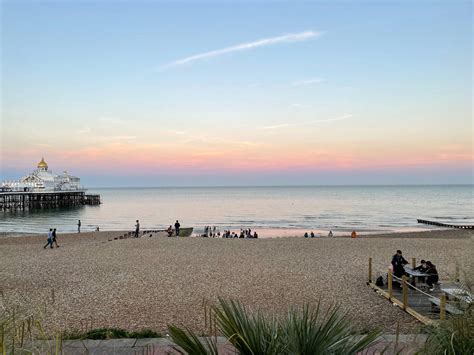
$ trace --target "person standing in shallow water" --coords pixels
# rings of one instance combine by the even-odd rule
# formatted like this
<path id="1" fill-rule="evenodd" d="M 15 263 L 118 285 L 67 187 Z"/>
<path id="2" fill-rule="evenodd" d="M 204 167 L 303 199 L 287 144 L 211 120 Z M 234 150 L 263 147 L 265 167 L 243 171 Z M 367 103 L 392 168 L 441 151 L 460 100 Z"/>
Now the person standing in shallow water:
<path id="1" fill-rule="evenodd" d="M 136 220 L 135 231 L 135 238 L 138 238 L 139 236 L 140 225 L 139 220 Z"/>
<path id="2" fill-rule="evenodd" d="M 81 220 L 78 220 L 78 224 L 77 225 L 78 229 L 78 233 L 80 233 L 81 225 Z"/>
<path id="3" fill-rule="evenodd" d="M 180 224 L 178 220 L 177 219 L 175 223 L 174 227 L 175 225 L 176 236 L 179 236 L 180 226 Z"/>

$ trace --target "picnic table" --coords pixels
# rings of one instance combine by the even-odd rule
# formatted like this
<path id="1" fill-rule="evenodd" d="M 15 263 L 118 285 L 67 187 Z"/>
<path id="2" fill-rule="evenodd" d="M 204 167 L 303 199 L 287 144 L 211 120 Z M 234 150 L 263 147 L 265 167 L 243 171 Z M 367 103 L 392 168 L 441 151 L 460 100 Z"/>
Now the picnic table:
<path id="1" fill-rule="evenodd" d="M 418 270 L 413 269 L 411 266 L 405 264 L 404 269 L 407 275 L 411 278 L 412 282 L 411 282 L 413 286 L 416 286 L 416 279 L 422 277 L 426 277 L 430 276 L 426 273 L 421 272 Z"/>

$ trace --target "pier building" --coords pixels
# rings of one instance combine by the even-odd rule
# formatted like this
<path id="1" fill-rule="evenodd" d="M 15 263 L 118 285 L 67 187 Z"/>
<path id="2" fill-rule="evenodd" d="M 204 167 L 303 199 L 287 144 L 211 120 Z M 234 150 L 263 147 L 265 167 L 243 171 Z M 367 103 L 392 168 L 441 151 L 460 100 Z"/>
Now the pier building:
<path id="1" fill-rule="evenodd" d="M 101 204 L 100 195 L 86 195 L 86 189 L 80 185 L 80 178 L 69 174 L 65 171 L 60 175 L 54 174 L 48 166 L 43 157 L 34 171 L 18 180 L 3 181 L 0 186 L 0 210 L 19 210 L 64 207 L 83 205 L 97 205 Z"/>

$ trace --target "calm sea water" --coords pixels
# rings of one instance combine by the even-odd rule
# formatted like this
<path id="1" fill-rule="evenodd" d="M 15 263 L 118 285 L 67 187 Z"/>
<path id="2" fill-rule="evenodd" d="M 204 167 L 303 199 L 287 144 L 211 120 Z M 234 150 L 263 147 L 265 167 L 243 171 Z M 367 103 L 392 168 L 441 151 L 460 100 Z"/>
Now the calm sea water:
<path id="1" fill-rule="evenodd" d="M 347 231 L 354 229 L 361 231 L 395 231 L 428 228 L 416 222 L 417 217 L 461 224 L 474 224 L 474 185 L 462 186 L 388 186 L 354 187 L 230 187 L 196 188 L 116 188 L 89 189 L 88 193 L 100 193 L 103 203 L 99 206 L 82 206 L 77 208 L 1 213 L 0 218 L 0 232 L 43 232 L 53 226 L 61 232 L 75 231 L 78 218 L 82 221 L 82 230 L 93 230 L 97 225 L 102 230 L 132 230 L 136 219 L 140 219 L 143 228 L 152 227 L 165 228 L 179 218 L 182 226 L 193 226 L 198 231 L 206 225 L 216 225 L 221 230 L 229 228 L 235 229 L 249 227 L 253 229 L 278 228 Z"/>

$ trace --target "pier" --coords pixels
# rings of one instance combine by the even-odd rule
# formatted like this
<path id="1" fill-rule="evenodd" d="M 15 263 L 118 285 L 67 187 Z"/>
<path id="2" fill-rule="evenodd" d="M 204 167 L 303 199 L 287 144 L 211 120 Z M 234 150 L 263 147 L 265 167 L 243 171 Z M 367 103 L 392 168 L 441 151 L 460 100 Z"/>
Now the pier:
<path id="1" fill-rule="evenodd" d="M 31 192 L 27 191 L 23 192 L 0 192 L 0 210 L 5 211 L 26 210 L 50 208 L 65 207 L 70 207 L 84 205 L 99 205 L 101 202 L 100 195 L 86 195 L 85 190 L 77 190 L 73 191 L 39 191 Z"/>
<path id="2" fill-rule="evenodd" d="M 417 219 L 417 222 L 423 224 L 432 225 L 442 227 L 452 228 L 465 229 L 474 229 L 474 225 L 457 225 L 449 224 L 433 221 L 425 220 L 421 219 Z"/>

